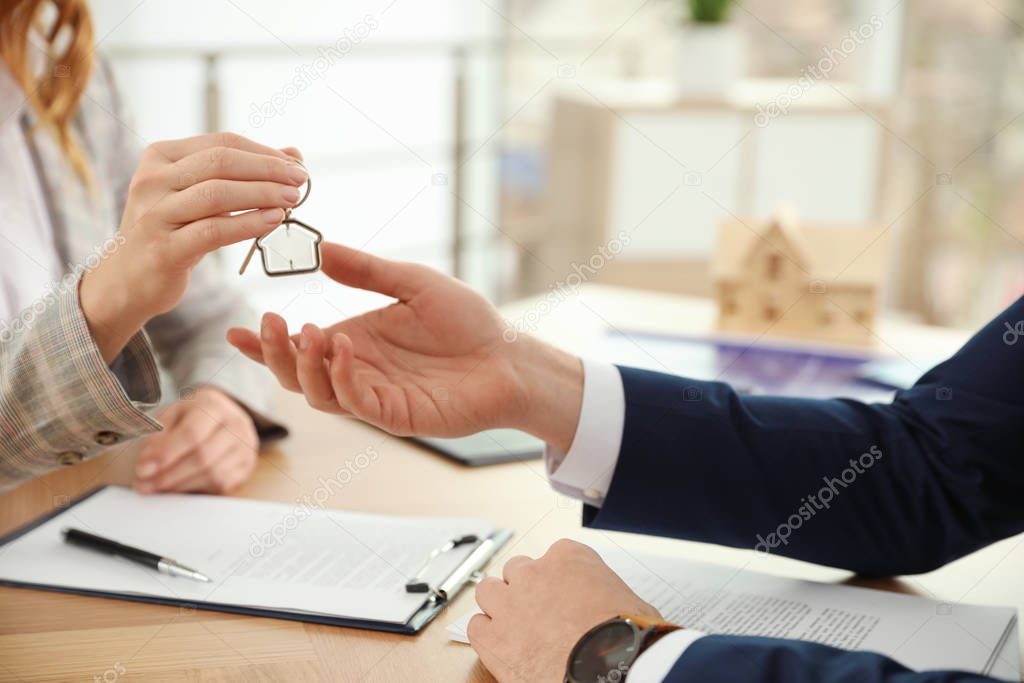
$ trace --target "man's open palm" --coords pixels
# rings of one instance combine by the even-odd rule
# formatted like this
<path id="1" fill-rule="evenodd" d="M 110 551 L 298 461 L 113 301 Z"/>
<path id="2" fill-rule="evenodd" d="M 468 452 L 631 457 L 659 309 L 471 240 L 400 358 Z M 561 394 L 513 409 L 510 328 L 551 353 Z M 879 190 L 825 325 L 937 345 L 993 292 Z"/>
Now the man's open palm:
<path id="1" fill-rule="evenodd" d="M 260 337 L 248 330 L 232 329 L 227 338 L 244 354 L 270 368 L 284 388 L 303 393 L 312 407 L 325 411 L 352 415 L 398 435 L 460 436 L 507 423 L 511 414 L 525 409 L 525 391 L 516 377 L 514 346 L 502 338 L 507 325 L 488 301 L 459 281 L 422 265 L 389 261 L 335 244 L 324 244 L 323 271 L 340 283 L 396 297 L 396 303 L 335 324 L 324 331 L 310 324 L 290 338 L 284 320 L 273 314 L 265 314 Z"/>

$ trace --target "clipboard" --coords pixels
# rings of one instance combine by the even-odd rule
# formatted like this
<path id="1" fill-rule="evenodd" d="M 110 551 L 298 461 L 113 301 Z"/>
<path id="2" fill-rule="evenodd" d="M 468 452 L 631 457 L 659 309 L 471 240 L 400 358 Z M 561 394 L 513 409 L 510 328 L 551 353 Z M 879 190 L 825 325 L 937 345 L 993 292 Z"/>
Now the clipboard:
<path id="1" fill-rule="evenodd" d="M 482 570 L 490 560 L 511 538 L 513 532 L 496 527 L 490 534 L 480 538 L 451 572 L 441 578 L 434 589 L 422 595 L 423 605 L 403 622 L 312 613 L 306 611 L 258 607 L 214 601 L 194 600 L 86 588 L 23 580 L 12 580 L 4 576 L 0 568 L 0 585 L 62 593 L 230 613 L 410 635 L 416 635 L 427 625 L 470 583 L 477 583 L 482 577 Z M 116 487 L 100 486 L 82 495 L 65 505 L 37 518 L 0 538 L 0 553 L 12 543 L 67 513 L 107 489 Z"/>

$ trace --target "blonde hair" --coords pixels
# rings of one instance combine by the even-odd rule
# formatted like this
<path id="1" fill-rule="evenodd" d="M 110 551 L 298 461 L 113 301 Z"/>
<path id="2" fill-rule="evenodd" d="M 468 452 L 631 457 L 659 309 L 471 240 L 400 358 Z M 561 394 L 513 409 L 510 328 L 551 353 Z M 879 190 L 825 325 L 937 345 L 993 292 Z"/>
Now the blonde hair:
<path id="1" fill-rule="evenodd" d="M 91 171 L 82 147 L 73 134 L 72 123 L 90 78 L 93 65 L 93 28 L 90 14 L 84 0 L 0 0 L 0 53 L 13 77 L 22 89 L 41 124 L 52 133 L 66 157 L 80 178 L 88 184 L 91 180 Z M 46 59 L 42 70 L 37 72 L 35 63 L 29 57 L 30 35 L 36 27 L 45 42 Z M 51 25 L 42 26 L 43 12 L 51 5 L 57 12 Z"/>

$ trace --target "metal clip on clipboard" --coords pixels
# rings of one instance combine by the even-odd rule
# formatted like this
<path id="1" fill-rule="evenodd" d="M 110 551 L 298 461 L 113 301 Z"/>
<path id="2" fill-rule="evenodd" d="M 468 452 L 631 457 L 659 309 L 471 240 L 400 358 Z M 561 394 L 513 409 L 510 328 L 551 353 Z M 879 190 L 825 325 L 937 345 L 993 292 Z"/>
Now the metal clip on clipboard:
<path id="1" fill-rule="evenodd" d="M 504 530 L 497 530 L 488 537 L 481 539 L 474 535 L 467 535 L 453 538 L 443 545 L 431 552 L 426 561 L 414 577 L 407 582 L 405 588 L 408 593 L 429 593 L 428 602 L 432 605 L 443 604 L 468 582 L 478 583 L 485 577 L 481 570 L 499 547 L 505 543 L 511 534 Z M 457 567 L 437 587 L 432 587 L 425 579 L 426 574 L 435 559 L 455 549 L 470 543 L 476 543 L 475 547 Z"/>

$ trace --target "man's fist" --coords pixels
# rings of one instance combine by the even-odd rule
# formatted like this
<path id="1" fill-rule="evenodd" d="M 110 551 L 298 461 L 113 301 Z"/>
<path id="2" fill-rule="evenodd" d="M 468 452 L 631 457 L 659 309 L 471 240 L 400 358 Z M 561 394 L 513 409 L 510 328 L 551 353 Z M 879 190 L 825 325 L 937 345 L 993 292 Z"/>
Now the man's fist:
<path id="1" fill-rule="evenodd" d="M 657 611 L 633 592 L 605 563 L 592 548 L 564 538 L 554 543 L 544 556 L 536 560 L 522 556 L 510 558 L 504 567 L 502 579 L 487 578 L 476 587 L 476 600 L 483 613 L 473 617 L 468 626 L 469 641 L 488 670 L 502 683 L 562 683 L 568 658 L 575 644 L 592 627 L 612 617 L 623 614 L 661 618 Z"/>

